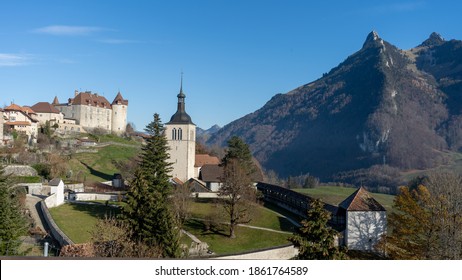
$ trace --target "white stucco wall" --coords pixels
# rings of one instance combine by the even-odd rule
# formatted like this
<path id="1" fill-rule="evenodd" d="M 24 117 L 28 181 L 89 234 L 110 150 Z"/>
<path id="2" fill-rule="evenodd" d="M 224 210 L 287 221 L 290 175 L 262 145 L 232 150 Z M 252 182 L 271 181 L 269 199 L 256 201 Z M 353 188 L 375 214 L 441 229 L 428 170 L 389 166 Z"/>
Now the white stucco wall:
<path id="1" fill-rule="evenodd" d="M 114 194 L 94 193 L 73 193 L 69 195 L 69 200 L 80 201 L 95 201 L 99 200 L 104 201 L 118 201 L 121 197 L 122 196 L 118 194 Z"/>
<path id="2" fill-rule="evenodd" d="M 63 121 L 64 115 L 61 113 L 58 114 L 54 113 L 43 113 L 39 112 L 38 114 L 37 112 L 37 119 L 38 119 L 40 124 L 45 124 L 47 120 L 49 122 L 53 120 L 54 121 L 57 123 L 62 123 Z"/>
<path id="3" fill-rule="evenodd" d="M 119 135 L 124 133 L 126 129 L 127 121 L 127 112 L 128 106 L 126 105 L 112 105 L 112 122 L 111 126 L 112 128 L 112 132 L 117 134 Z"/>
<path id="4" fill-rule="evenodd" d="M 216 182 L 207 182 L 207 187 L 210 191 L 214 192 L 218 192 L 222 185 L 222 183 Z"/>
<path id="5" fill-rule="evenodd" d="M 64 203 L 64 183 L 61 179 L 59 183 L 57 186 L 50 186 L 50 192 L 52 196 L 55 196 L 55 206 L 58 206 Z M 47 202 L 47 205 L 49 208 L 48 204 Z"/>
<path id="6" fill-rule="evenodd" d="M 172 177 L 180 179 L 184 182 L 191 178 L 194 178 L 195 172 L 195 140 L 196 126 L 191 124 L 166 124 L 166 135 L 168 140 L 170 157 L 170 162 L 173 163 L 172 168 Z M 172 133 L 172 129 L 176 129 L 177 134 L 180 128 L 182 132 L 182 140 L 173 140 Z"/>
<path id="7" fill-rule="evenodd" d="M 345 232 L 345 243 L 350 250 L 354 250 L 373 251 L 375 246 L 382 236 L 386 234 L 387 226 L 387 216 L 386 211 L 370 211 L 366 212 L 358 211 L 347 211 L 347 218 L 346 216 L 347 226 Z"/>

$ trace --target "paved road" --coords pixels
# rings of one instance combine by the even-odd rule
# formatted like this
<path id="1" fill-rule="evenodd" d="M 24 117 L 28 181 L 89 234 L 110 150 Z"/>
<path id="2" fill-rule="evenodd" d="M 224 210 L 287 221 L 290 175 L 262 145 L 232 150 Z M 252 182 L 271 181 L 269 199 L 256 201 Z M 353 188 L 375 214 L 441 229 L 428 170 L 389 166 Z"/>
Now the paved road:
<path id="1" fill-rule="evenodd" d="M 43 224 L 42 219 L 42 215 L 41 210 L 39 213 L 40 206 L 40 202 L 42 198 L 28 194 L 26 197 L 26 206 L 29 210 L 31 216 L 34 221 L 35 225 L 40 228 L 43 232 L 46 232 L 46 229 Z"/>

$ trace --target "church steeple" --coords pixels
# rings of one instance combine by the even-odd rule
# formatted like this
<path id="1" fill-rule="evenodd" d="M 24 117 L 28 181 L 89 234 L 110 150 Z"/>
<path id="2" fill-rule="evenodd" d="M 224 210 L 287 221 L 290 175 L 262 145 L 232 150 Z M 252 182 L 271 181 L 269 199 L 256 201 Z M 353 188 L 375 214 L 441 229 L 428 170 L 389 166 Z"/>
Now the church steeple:
<path id="1" fill-rule="evenodd" d="M 194 124 L 192 121 L 190 116 L 186 113 L 185 108 L 185 100 L 186 96 L 183 91 L 183 72 L 181 76 L 180 91 L 177 96 L 178 100 L 177 109 L 176 113 L 172 116 L 169 123 L 176 124 Z"/>

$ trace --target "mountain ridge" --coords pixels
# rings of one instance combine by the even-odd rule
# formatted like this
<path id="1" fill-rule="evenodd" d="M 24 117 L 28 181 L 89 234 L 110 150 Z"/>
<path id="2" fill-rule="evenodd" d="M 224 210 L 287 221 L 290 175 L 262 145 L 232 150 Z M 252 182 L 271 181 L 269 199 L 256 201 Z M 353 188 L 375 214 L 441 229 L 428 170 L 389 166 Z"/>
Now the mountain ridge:
<path id="1" fill-rule="evenodd" d="M 254 155 L 266 170 L 274 170 L 281 176 L 297 175 L 309 173 L 327 180 L 335 173 L 369 167 L 376 164 L 387 164 L 402 169 L 425 168 L 441 164 L 444 160 L 437 151 L 451 147 L 447 142 L 447 122 L 454 117 L 454 112 L 462 108 L 449 108 L 447 101 L 449 97 L 446 88 L 441 87 L 441 79 L 452 77 L 453 84 L 448 87 L 456 85 L 452 95 L 460 99 L 458 77 L 461 72 L 462 62 L 455 67 L 441 63 L 442 59 L 451 60 L 452 56 L 447 57 L 442 54 L 453 52 L 458 57 L 457 41 L 445 41 L 438 33 L 432 33 L 428 39 L 411 51 L 401 50 L 381 38 L 376 31 L 372 31 L 367 36 L 362 48 L 350 56 L 319 79 L 296 88 L 284 94 L 277 94 L 258 110 L 230 123 L 211 136 L 207 143 L 213 145 L 223 145 L 228 138 L 234 135 L 242 137 L 249 145 Z M 453 137 L 455 142 L 459 141 L 462 148 L 462 132 L 458 132 L 461 137 Z M 453 130 L 462 122 L 457 117 L 452 126 Z M 436 62 L 431 60 L 435 53 L 439 55 Z M 447 46 L 448 42 L 457 43 L 452 48 Z M 440 48 L 450 49 L 445 51 Z"/>

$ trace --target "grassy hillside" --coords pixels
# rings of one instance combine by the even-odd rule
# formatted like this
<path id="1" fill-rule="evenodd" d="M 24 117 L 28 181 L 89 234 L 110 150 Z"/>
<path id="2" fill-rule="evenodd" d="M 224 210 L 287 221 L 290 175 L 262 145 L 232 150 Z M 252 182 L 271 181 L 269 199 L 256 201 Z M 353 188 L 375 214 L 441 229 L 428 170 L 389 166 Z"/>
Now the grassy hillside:
<path id="1" fill-rule="evenodd" d="M 104 147 L 88 149 L 90 150 L 85 153 L 79 153 L 73 154 L 69 162 L 69 163 L 74 175 L 81 174 L 82 179 L 90 181 L 96 181 L 98 182 L 111 180 L 114 173 L 118 173 L 119 171 L 114 164 L 114 161 L 119 161 L 128 160 L 138 154 L 140 150 L 139 146 L 123 145 L 112 144 Z"/>
<path id="2" fill-rule="evenodd" d="M 321 186 L 316 188 L 310 189 L 295 189 L 295 191 L 306 194 L 314 198 L 318 198 L 325 202 L 330 204 L 337 205 L 340 203 L 355 191 L 356 191 L 356 188 L 352 188 L 333 186 Z M 375 193 L 371 193 L 372 197 L 385 207 L 387 211 L 392 211 L 393 201 L 395 196 L 391 195 Z"/>
<path id="3" fill-rule="evenodd" d="M 442 171 L 453 172 L 458 174 L 462 174 L 462 153 L 455 152 L 449 151 L 444 151 L 446 152 L 441 152 L 442 156 L 446 159 L 447 163 L 434 168 L 423 170 L 419 170 L 415 169 L 402 172 L 402 179 L 406 182 L 416 177 L 424 175 L 431 172 L 438 172 Z"/>

